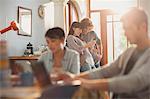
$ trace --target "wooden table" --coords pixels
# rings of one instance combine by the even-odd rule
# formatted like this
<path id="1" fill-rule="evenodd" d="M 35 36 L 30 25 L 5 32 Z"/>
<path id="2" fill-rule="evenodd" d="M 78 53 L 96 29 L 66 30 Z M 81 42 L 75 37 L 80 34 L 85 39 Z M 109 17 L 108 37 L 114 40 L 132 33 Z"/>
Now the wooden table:
<path id="1" fill-rule="evenodd" d="M 39 56 L 11 56 L 10 55 L 9 60 L 30 60 L 28 61 L 32 60 L 30 61 L 34 60 L 38 60 Z"/>
<path id="2" fill-rule="evenodd" d="M 10 56 L 9 59 L 10 63 L 10 67 L 12 71 L 12 74 L 19 74 L 17 73 L 23 70 L 20 68 L 22 66 L 18 66 L 21 64 L 17 64 L 16 61 L 29 61 L 31 63 L 37 61 L 39 58 L 39 56 Z"/>
<path id="3" fill-rule="evenodd" d="M 0 88 L 0 99 L 38 99 L 40 97 L 41 93 L 42 92 L 40 88 L 36 87 L 9 87 L 7 88 Z"/>
<path id="4" fill-rule="evenodd" d="M 40 97 L 41 93 L 42 92 L 40 88 L 36 86 L 32 87 L 24 87 L 18 86 L 20 87 L 12 87 L 4 88 L 0 88 L 0 99 L 38 99 Z M 26 61 L 33 62 L 38 60 L 39 56 L 10 56 L 9 59 L 10 63 L 10 67 L 12 70 L 12 74 L 17 74 L 17 71 L 15 71 L 19 68 L 17 67 L 18 65 L 16 63 L 16 61 L 22 61 L 20 60 Z"/>

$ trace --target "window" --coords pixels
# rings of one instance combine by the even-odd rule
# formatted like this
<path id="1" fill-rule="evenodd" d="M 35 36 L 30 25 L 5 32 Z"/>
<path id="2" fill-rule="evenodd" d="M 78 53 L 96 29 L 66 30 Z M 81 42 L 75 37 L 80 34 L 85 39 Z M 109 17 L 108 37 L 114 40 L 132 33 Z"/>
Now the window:
<path id="1" fill-rule="evenodd" d="M 65 20 L 67 33 L 69 30 L 69 28 L 72 22 L 75 21 L 80 21 L 81 19 L 89 16 L 89 9 L 88 11 L 89 7 L 88 9 L 89 1 L 90 0 L 69 0 L 66 6 L 65 7 L 65 11 L 66 19 Z"/>
<path id="2" fill-rule="evenodd" d="M 120 17 L 123 11 L 124 12 L 127 8 L 132 7 L 137 7 L 138 5 L 138 0 L 90 0 L 90 13 L 91 19 L 94 25 L 95 29 L 94 29 L 99 37 L 102 39 L 103 49 L 103 53 L 102 64 L 110 63 L 111 62 L 119 56 L 128 46 L 129 45 L 127 40 L 126 39 L 125 35 L 124 37 L 122 26 L 120 21 Z"/>
<path id="3" fill-rule="evenodd" d="M 108 55 L 107 59 L 109 64 L 111 62 L 119 56 L 124 50 L 125 49 L 127 48 L 127 40 L 123 33 L 122 28 L 121 22 L 119 21 L 120 17 L 121 16 L 115 15 L 108 15 L 107 18 L 107 46 L 108 50 L 107 51 Z"/>
<path id="4" fill-rule="evenodd" d="M 74 3 L 70 0 L 69 0 L 66 6 L 65 7 L 65 13 L 66 17 L 65 21 L 66 25 L 65 24 L 67 33 L 69 32 L 69 28 L 72 22 L 75 21 L 79 21 L 79 16 L 78 11 Z"/>

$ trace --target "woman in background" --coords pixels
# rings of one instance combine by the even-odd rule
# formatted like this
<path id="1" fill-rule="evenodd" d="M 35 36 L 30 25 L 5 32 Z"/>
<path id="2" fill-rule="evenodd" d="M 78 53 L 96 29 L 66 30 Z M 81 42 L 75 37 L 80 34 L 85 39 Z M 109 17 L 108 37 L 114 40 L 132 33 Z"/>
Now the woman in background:
<path id="1" fill-rule="evenodd" d="M 79 22 L 73 22 L 70 28 L 70 29 L 67 39 L 67 46 L 72 49 L 77 51 L 78 53 L 79 51 L 80 57 L 80 67 L 81 65 L 80 71 L 82 72 L 92 69 L 90 68 L 94 68 L 94 61 L 91 54 L 90 53 L 88 49 L 88 48 L 92 47 L 95 43 L 95 41 L 90 42 L 86 44 L 81 40 L 78 38 L 81 32 L 82 32 L 81 25 Z"/>
<path id="2" fill-rule="evenodd" d="M 87 43 L 92 41 L 96 40 L 96 43 L 93 48 L 89 48 L 89 50 L 93 57 L 95 63 L 95 67 L 99 67 L 100 65 L 100 61 L 102 57 L 102 49 L 103 51 L 101 39 L 99 39 L 95 32 L 94 30 L 93 32 L 93 27 L 94 27 L 92 22 L 89 18 L 85 18 L 83 19 L 82 19 L 80 23 L 81 23 L 82 28 L 82 32 L 80 36 L 80 39 Z"/>

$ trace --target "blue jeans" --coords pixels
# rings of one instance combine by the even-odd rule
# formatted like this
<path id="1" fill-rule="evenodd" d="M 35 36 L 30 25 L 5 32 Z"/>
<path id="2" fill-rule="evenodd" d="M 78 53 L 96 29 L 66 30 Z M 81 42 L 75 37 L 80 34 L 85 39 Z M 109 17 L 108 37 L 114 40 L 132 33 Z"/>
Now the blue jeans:
<path id="1" fill-rule="evenodd" d="M 96 62 L 98 63 L 95 63 L 95 67 L 97 68 L 100 67 L 100 61 Z"/>
<path id="2" fill-rule="evenodd" d="M 81 66 L 80 68 L 80 72 L 84 72 L 92 69 L 95 69 L 95 66 L 91 65 L 87 65 L 85 66 Z"/>
<path id="3" fill-rule="evenodd" d="M 91 69 L 90 66 L 86 65 L 88 66 L 81 66 L 80 68 L 80 72 L 84 72 L 90 70 Z"/>

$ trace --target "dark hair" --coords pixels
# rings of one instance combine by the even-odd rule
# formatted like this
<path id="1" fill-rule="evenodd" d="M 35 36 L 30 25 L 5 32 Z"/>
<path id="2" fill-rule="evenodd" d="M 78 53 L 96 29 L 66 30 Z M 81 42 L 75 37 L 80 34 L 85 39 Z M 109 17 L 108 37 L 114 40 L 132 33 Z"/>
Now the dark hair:
<path id="1" fill-rule="evenodd" d="M 52 39 L 56 39 L 65 38 L 65 34 L 63 29 L 59 27 L 55 27 L 53 28 L 52 28 L 48 30 L 47 31 L 45 35 L 45 37 L 51 38 Z"/>
<path id="2" fill-rule="evenodd" d="M 148 19 L 146 14 L 145 11 L 139 8 L 134 7 L 132 8 L 121 17 L 121 20 L 122 22 L 127 21 L 131 21 L 136 25 L 138 26 L 140 24 L 144 22 L 145 22 L 148 27 Z"/>
<path id="3" fill-rule="evenodd" d="M 74 33 L 73 28 L 80 28 L 81 30 L 81 24 L 78 22 L 73 22 L 70 28 L 68 36 L 69 35 L 73 35 Z"/>

